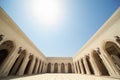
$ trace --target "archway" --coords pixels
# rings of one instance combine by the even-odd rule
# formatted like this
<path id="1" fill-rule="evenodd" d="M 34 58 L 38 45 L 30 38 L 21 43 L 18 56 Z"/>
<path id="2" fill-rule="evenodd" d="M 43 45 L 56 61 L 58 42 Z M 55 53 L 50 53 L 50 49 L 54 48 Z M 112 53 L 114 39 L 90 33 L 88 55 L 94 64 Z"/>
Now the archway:
<path id="1" fill-rule="evenodd" d="M 58 64 L 56 62 L 54 65 L 54 73 L 58 73 Z"/>
<path id="2" fill-rule="evenodd" d="M 83 59 L 80 60 L 83 67 L 84 74 L 86 74 L 86 72 L 85 67 L 83 63 Z"/>
<path id="3" fill-rule="evenodd" d="M 21 66 L 23 62 L 24 58 L 26 54 L 26 50 L 23 50 L 14 63 L 9 73 L 9 75 L 15 75 L 17 73 Z"/>
<path id="4" fill-rule="evenodd" d="M 47 73 L 50 73 L 51 71 L 51 63 L 48 63 L 47 69 Z"/>
<path id="5" fill-rule="evenodd" d="M 36 58 L 34 67 L 33 72 L 34 75 L 36 73 L 35 70 L 37 66 L 38 60 L 37 58 Z"/>
<path id="6" fill-rule="evenodd" d="M 4 49 L 0 50 L 0 66 L 2 64 L 5 59 L 8 55 L 9 53 L 7 49 Z"/>
<path id="7" fill-rule="evenodd" d="M 64 63 L 61 63 L 61 73 L 65 73 L 65 67 Z"/>
<path id="8" fill-rule="evenodd" d="M 117 45 L 116 43 L 109 41 L 107 43 L 106 41 L 105 48 L 105 49 L 112 59 L 118 70 L 120 70 L 120 49 Z"/>
<path id="9" fill-rule="evenodd" d="M 91 74 L 94 74 L 94 71 L 90 61 L 90 57 L 88 56 L 87 55 L 86 59 L 88 66 L 90 70 Z"/>
<path id="10" fill-rule="evenodd" d="M 11 50 L 12 52 L 15 46 L 13 42 L 14 41 L 6 40 L 8 41 L 4 41 L 0 46 L 0 67 L 2 65 L 9 54 L 10 52 L 11 54 Z"/>
<path id="11" fill-rule="evenodd" d="M 72 73 L 72 67 L 70 63 L 68 63 L 68 73 Z"/>
<path id="12" fill-rule="evenodd" d="M 30 69 L 31 64 L 33 59 L 33 55 L 30 55 L 29 58 L 29 60 L 27 64 L 25 69 L 24 74 L 27 74 Z"/>
<path id="13" fill-rule="evenodd" d="M 104 75 L 109 75 L 108 71 L 103 62 L 103 60 L 102 60 L 97 52 L 97 51 L 94 50 L 92 53 L 94 61 L 95 61 L 103 76 Z"/>

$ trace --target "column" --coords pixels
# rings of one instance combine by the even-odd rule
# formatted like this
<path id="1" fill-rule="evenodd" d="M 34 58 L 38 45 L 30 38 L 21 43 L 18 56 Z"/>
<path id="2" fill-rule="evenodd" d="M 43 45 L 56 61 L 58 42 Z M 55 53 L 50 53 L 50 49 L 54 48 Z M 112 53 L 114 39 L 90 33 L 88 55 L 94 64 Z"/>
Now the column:
<path id="1" fill-rule="evenodd" d="M 51 63 L 51 73 L 54 73 L 54 63 Z"/>
<path id="2" fill-rule="evenodd" d="M 71 66 L 72 64 L 72 73 L 75 73 L 74 64 L 72 62 Z"/>
<path id="3" fill-rule="evenodd" d="M 85 73 L 84 70 L 83 66 L 81 62 L 81 58 L 79 61 L 81 72 L 81 74 L 84 74 Z"/>
<path id="4" fill-rule="evenodd" d="M 80 74 L 80 72 L 78 62 L 77 60 L 76 64 L 77 66 L 78 74 Z"/>
<path id="5" fill-rule="evenodd" d="M 42 59 L 40 65 L 39 69 L 39 73 L 41 73 L 42 63 Z"/>
<path id="6" fill-rule="evenodd" d="M 76 66 L 75 67 L 75 62 L 73 62 L 75 73 L 77 73 Z"/>
<path id="7" fill-rule="evenodd" d="M 83 58 L 83 63 L 84 63 L 87 74 L 91 74 L 91 72 L 90 72 L 88 64 L 86 60 L 86 56 L 84 57 Z"/>
<path id="8" fill-rule="evenodd" d="M 104 63 L 105 63 L 106 68 L 109 70 L 109 74 L 112 76 L 120 76 L 120 73 L 116 67 L 110 56 L 101 49 L 100 48 L 101 55 L 102 57 L 100 58 L 102 58 Z M 111 67 L 111 65 L 112 65 L 112 66 Z"/>
<path id="9" fill-rule="evenodd" d="M 26 54 L 22 64 L 21 65 L 17 73 L 17 75 L 24 75 L 24 72 L 29 60 L 29 54 Z"/>
<path id="10" fill-rule="evenodd" d="M 58 73 L 61 73 L 61 65 L 62 64 L 58 63 Z"/>
<path id="11" fill-rule="evenodd" d="M 102 75 L 102 74 L 98 66 L 100 66 L 96 64 L 98 63 L 95 62 L 94 56 L 90 56 L 90 60 L 91 64 L 93 67 L 95 74 L 96 75 Z M 91 52 L 91 54 L 92 54 L 92 53 Z M 94 54 L 93 53 L 93 55 L 94 55 Z"/>
<path id="12" fill-rule="evenodd" d="M 10 70 L 12 67 L 15 61 L 18 56 L 17 51 L 18 53 L 18 49 L 16 49 L 11 53 L 9 53 L 9 54 L 4 61 L 4 62 L 0 67 L 0 77 L 3 77 L 8 75 Z"/>
<path id="13" fill-rule="evenodd" d="M 36 67 L 35 70 L 35 74 L 37 74 L 39 65 L 39 60 L 37 59 Z"/>
<path id="14" fill-rule="evenodd" d="M 65 63 L 65 73 L 68 73 L 68 65 L 69 64 Z"/>
<path id="15" fill-rule="evenodd" d="M 34 68 L 35 62 L 35 58 L 34 55 L 31 63 L 30 68 L 28 72 L 28 74 L 32 74 Z"/>

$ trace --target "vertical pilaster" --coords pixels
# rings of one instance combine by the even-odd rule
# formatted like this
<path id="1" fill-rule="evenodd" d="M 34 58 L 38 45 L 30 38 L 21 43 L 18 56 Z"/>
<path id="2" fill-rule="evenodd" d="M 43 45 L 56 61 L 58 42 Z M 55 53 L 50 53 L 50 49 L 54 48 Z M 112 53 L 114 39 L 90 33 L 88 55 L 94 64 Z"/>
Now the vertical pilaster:
<path id="1" fill-rule="evenodd" d="M 27 64 L 28 64 L 29 58 L 29 54 L 26 54 L 22 64 L 19 69 L 17 73 L 17 75 L 23 75 Z"/>
<path id="2" fill-rule="evenodd" d="M 86 56 L 84 57 L 83 58 L 83 63 L 84 63 L 87 74 L 91 74 L 91 72 L 90 72 L 88 64 L 86 60 Z"/>
<path id="3" fill-rule="evenodd" d="M 83 66 L 81 62 L 81 58 L 79 61 L 81 72 L 81 74 L 84 74 L 85 73 L 84 70 Z"/>
<path id="4" fill-rule="evenodd" d="M 9 54 L 4 61 L 0 67 L 0 77 L 7 76 L 15 61 L 17 56 L 19 55 L 17 55 L 18 49 L 15 49 L 13 52 L 9 53 Z"/>
<path id="5" fill-rule="evenodd" d="M 28 72 L 28 74 L 32 74 L 34 68 L 35 62 L 35 58 L 34 55 L 31 63 L 30 68 Z"/>

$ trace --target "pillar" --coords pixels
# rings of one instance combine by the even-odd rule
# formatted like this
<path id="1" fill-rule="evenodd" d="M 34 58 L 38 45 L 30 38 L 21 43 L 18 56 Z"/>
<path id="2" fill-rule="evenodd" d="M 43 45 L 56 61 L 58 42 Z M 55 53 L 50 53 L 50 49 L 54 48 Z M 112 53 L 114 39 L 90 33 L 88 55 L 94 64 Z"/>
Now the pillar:
<path id="1" fill-rule="evenodd" d="M 116 76 L 114 77 L 119 76 L 120 76 L 120 73 L 116 67 L 113 61 L 112 62 L 112 58 L 106 53 L 101 49 L 100 48 L 101 55 L 102 57 L 101 58 L 103 59 L 103 63 L 104 61 L 106 68 L 110 71 L 108 71 L 111 76 Z M 112 66 L 111 67 L 111 65 L 112 65 Z"/>
<path id="2" fill-rule="evenodd" d="M 80 74 L 80 70 L 79 66 L 78 61 L 76 62 L 78 73 L 79 74 Z"/>
<path id="3" fill-rule="evenodd" d="M 29 59 L 29 54 L 26 54 L 22 64 L 21 65 L 17 73 L 17 75 L 23 75 L 26 67 L 28 63 Z"/>
<path id="4" fill-rule="evenodd" d="M 99 64 L 98 66 L 95 60 L 92 55 L 91 57 L 90 55 L 90 60 L 91 64 L 93 67 L 95 75 L 102 75 L 102 74 L 99 68 L 98 69 Z"/>
<path id="5" fill-rule="evenodd" d="M 91 74 L 91 72 L 90 72 L 88 64 L 86 60 L 86 56 L 84 57 L 83 58 L 83 62 L 85 66 L 85 71 L 86 69 L 87 74 Z"/>
<path id="6" fill-rule="evenodd" d="M 77 73 L 75 62 L 73 62 L 75 73 Z"/>
<path id="7" fill-rule="evenodd" d="M 62 64 L 58 63 L 58 73 L 61 73 L 61 65 Z"/>
<path id="8" fill-rule="evenodd" d="M 35 74 L 37 74 L 39 65 L 39 60 L 37 59 L 36 67 L 35 70 Z"/>
<path id="9" fill-rule="evenodd" d="M 15 61 L 18 56 L 17 51 L 18 53 L 18 49 L 15 49 L 13 52 L 9 53 L 9 54 L 4 61 L 4 62 L 0 67 L 0 77 L 6 76 L 10 73 L 9 72 L 13 65 Z"/>
<path id="10" fill-rule="evenodd" d="M 51 73 L 55 72 L 54 71 L 54 63 L 51 63 Z"/>
<path id="11" fill-rule="evenodd" d="M 84 74 L 85 73 L 84 70 L 83 66 L 81 62 L 81 58 L 79 61 L 81 72 L 81 74 Z"/>
<path id="12" fill-rule="evenodd" d="M 69 64 L 65 63 L 65 73 L 68 73 L 68 65 Z"/>
<path id="13" fill-rule="evenodd" d="M 32 74 L 34 68 L 35 62 L 35 58 L 34 55 L 31 63 L 30 68 L 28 72 L 28 74 Z"/>

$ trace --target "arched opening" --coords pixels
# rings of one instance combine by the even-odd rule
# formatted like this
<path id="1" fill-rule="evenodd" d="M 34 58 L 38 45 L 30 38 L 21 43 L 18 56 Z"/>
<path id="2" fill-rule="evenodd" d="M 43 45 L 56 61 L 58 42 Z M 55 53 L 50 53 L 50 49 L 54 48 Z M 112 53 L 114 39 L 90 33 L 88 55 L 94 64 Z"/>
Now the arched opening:
<path id="1" fill-rule="evenodd" d="M 7 40 L 8 41 L 4 41 L 0 46 L 0 67 L 2 65 L 9 54 L 10 52 L 11 54 L 11 52 L 14 48 L 15 47 L 13 41 Z"/>
<path id="2" fill-rule="evenodd" d="M 47 73 L 50 73 L 51 71 L 51 63 L 48 63 L 47 69 Z"/>
<path id="3" fill-rule="evenodd" d="M 33 55 L 30 55 L 29 58 L 29 60 L 25 69 L 24 74 L 27 74 L 30 69 L 31 64 L 33 59 Z"/>
<path id="4" fill-rule="evenodd" d="M 58 64 L 56 62 L 54 65 L 54 73 L 58 73 Z"/>
<path id="5" fill-rule="evenodd" d="M 103 75 L 109 75 L 108 71 L 105 66 L 103 62 L 103 61 L 95 50 L 94 50 L 92 54 L 93 54 L 93 58 L 96 63 L 102 74 Z"/>
<path id="6" fill-rule="evenodd" d="M 64 63 L 61 63 L 61 73 L 65 73 L 65 67 Z"/>
<path id="7" fill-rule="evenodd" d="M 83 67 L 84 74 L 86 74 L 86 72 L 85 67 L 83 63 L 83 59 L 81 59 L 81 63 Z"/>
<path id="8" fill-rule="evenodd" d="M 94 74 L 94 71 L 90 61 L 90 57 L 88 56 L 87 55 L 86 59 L 88 66 L 90 70 L 91 74 Z"/>
<path id="9" fill-rule="evenodd" d="M 116 43 L 109 41 L 107 43 L 106 41 L 105 48 L 105 49 L 112 59 L 118 70 L 120 70 L 120 49 L 117 45 Z"/>
<path id="10" fill-rule="evenodd" d="M 76 62 L 78 62 L 79 71 L 81 74 L 81 71 L 79 61 Z"/>
<path id="11" fill-rule="evenodd" d="M 21 65 L 23 62 L 24 58 L 26 54 L 26 50 L 23 50 L 19 56 L 14 63 L 9 73 L 9 75 L 15 75 L 18 71 L 20 69 Z"/>
<path id="12" fill-rule="evenodd" d="M 33 72 L 33 74 L 35 74 L 35 70 L 37 65 L 38 59 L 36 58 L 34 67 Z"/>
<path id="13" fill-rule="evenodd" d="M 0 66 L 2 64 L 5 59 L 8 55 L 8 50 L 4 49 L 0 50 Z"/>
<path id="14" fill-rule="evenodd" d="M 68 63 L 68 73 L 72 73 L 72 67 L 70 63 Z"/>

